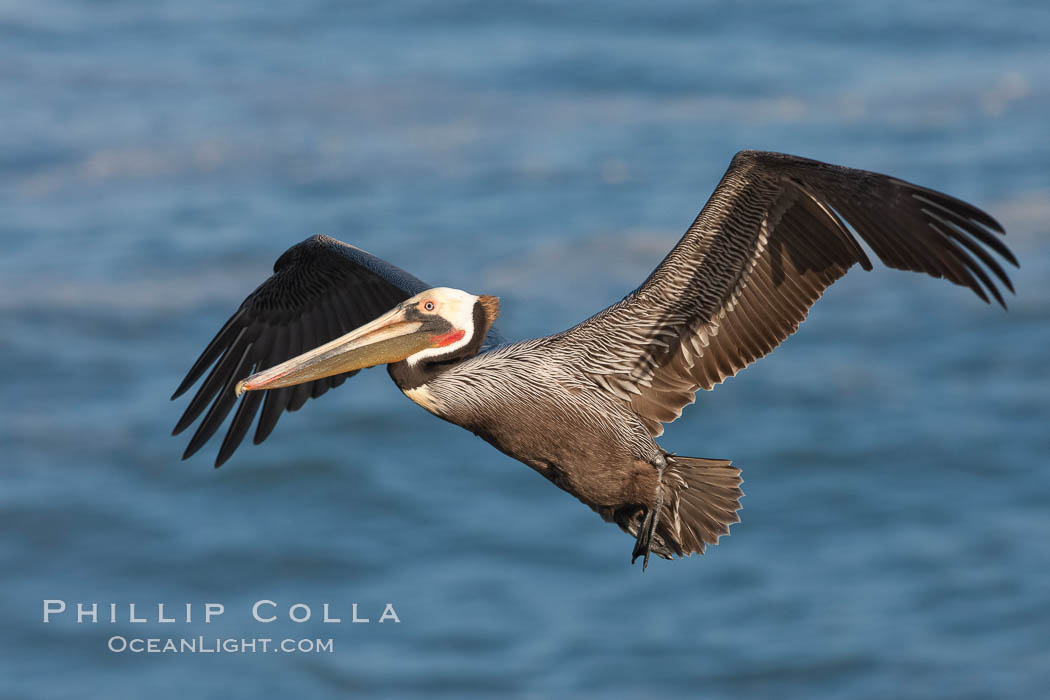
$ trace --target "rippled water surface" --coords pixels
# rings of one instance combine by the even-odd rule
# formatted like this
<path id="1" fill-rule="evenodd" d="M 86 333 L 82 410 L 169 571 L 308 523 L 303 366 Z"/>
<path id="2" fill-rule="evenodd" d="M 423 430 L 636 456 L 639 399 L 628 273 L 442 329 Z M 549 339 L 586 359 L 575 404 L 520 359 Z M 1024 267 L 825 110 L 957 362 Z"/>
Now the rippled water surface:
<path id="1" fill-rule="evenodd" d="M 0 690 L 5 697 L 519 697 L 1038 698 L 1050 687 L 1050 134 L 1050 12 L 1044 2 L 730 3 L 389 3 L 119 2 L 5 2 L 0 7 L 0 349 L 3 364 L 0 491 Z M 775 149 L 890 173 L 971 200 L 1002 220 L 1021 265 L 1007 314 L 946 283 L 882 269 L 840 281 L 782 349 L 698 400 L 660 441 L 669 451 L 735 459 L 746 477 L 743 522 L 707 556 L 631 568 L 631 539 L 517 462 L 405 400 L 382 371 L 367 372 L 283 420 L 264 446 L 244 446 L 221 471 L 210 468 L 217 444 L 180 463 L 186 437 L 168 436 L 185 403 L 167 399 L 197 353 L 288 245 L 325 232 L 383 256 L 432 283 L 502 296 L 504 332 L 513 339 L 565 329 L 638 285 L 686 228 L 739 147 Z M 142 654 L 108 652 L 109 638 L 332 638 L 334 653 Z M 100 623 L 42 622 L 43 599 L 103 603 Z M 156 603 L 193 607 L 193 622 L 157 623 Z M 266 626 L 251 619 L 252 603 L 270 599 L 283 619 Z M 310 604 L 314 618 L 294 625 L 284 617 L 293 603 Z M 207 626 L 202 620 L 205 602 L 223 603 L 227 612 Z M 128 622 L 128 602 L 146 610 L 149 623 Z M 386 603 L 393 603 L 401 623 L 377 623 Z M 343 624 L 320 622 L 323 602 Z M 120 604 L 118 623 L 107 623 L 109 602 Z"/>

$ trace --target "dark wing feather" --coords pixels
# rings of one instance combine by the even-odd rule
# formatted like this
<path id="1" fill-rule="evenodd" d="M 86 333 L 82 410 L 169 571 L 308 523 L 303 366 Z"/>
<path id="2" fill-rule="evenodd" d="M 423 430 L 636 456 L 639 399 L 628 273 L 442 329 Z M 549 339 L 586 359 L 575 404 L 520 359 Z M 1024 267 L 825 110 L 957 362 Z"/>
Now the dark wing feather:
<path id="1" fill-rule="evenodd" d="M 190 457 L 217 432 L 237 401 L 233 389 L 237 381 L 312 349 L 370 321 L 428 287 L 415 277 L 357 248 L 325 236 L 314 236 L 288 249 L 274 264 L 274 274 L 251 294 L 206 347 L 172 397 L 177 399 L 212 368 L 173 431 L 175 435 L 186 429 L 207 409 L 182 458 Z M 350 372 L 292 387 L 244 393 L 218 453 L 216 468 L 226 461 L 240 445 L 261 406 L 263 407 L 253 442 L 260 443 L 270 434 L 282 413 L 299 409 L 310 398 L 316 398 L 354 374 Z"/>
<path id="2" fill-rule="evenodd" d="M 887 266 L 943 278 L 967 287 L 987 302 L 990 296 L 1005 307 L 999 285 L 1013 291 L 1010 280 L 992 252 L 1016 266 L 1016 259 L 1001 240 L 1002 227 L 985 212 L 955 198 L 890 177 L 782 154 L 746 151 L 737 154 L 713 195 L 679 243 L 637 291 L 564 335 L 586 350 L 580 361 L 584 372 L 606 390 L 628 402 L 654 435 L 662 434 L 662 423 L 675 420 L 699 389 L 708 389 L 765 355 L 796 330 L 822 292 L 857 262 L 870 271 L 872 264 L 843 220 Z"/>

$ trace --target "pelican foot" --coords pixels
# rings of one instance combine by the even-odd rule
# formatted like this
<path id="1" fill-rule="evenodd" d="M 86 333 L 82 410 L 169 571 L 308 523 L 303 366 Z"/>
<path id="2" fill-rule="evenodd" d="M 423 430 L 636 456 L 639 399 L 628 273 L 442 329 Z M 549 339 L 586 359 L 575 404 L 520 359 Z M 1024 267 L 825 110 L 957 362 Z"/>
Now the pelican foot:
<path id="1" fill-rule="evenodd" d="M 660 472 L 660 479 L 656 491 L 656 501 L 654 505 L 648 508 L 645 516 L 638 530 L 635 546 L 632 553 L 632 565 L 639 556 L 644 556 L 643 563 L 643 572 L 646 568 L 650 557 L 652 546 L 660 520 L 660 516 L 663 506 L 663 490 L 662 481 L 663 467 L 657 467 Z"/>

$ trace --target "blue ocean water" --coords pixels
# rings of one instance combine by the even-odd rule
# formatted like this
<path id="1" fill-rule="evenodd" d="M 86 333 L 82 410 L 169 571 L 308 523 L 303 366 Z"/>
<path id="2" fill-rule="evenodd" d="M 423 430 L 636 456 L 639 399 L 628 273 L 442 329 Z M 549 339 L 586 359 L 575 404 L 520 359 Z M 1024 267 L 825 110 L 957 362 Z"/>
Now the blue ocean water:
<path id="1" fill-rule="evenodd" d="M 0 7 L 0 351 L 4 376 L 0 418 L 0 692 L 5 697 L 525 697 L 1034 698 L 1050 689 L 1050 463 L 1050 11 L 1044 2 L 666 2 L 139 3 L 7 2 Z M 210 468 L 217 444 L 180 463 L 187 436 L 168 436 L 185 403 L 166 400 L 198 352 L 288 245 L 320 232 L 354 243 L 434 283 L 502 297 L 502 331 L 513 339 L 563 330 L 636 287 L 682 234 L 739 148 L 779 150 L 889 173 L 965 198 L 1000 218 L 1021 264 L 1007 314 L 944 282 L 892 271 L 854 272 L 831 289 L 799 332 L 772 355 L 702 397 L 660 439 L 666 450 L 735 460 L 746 478 L 742 523 L 704 557 L 630 567 L 631 539 L 522 465 L 405 400 L 382 371 L 367 372 L 283 420 L 264 446 L 245 446 L 219 472 Z M 111 637 L 332 639 L 332 653 L 117 653 L 106 648 Z M 156 605 L 193 606 L 191 622 L 158 623 Z M 250 613 L 255 601 L 273 600 L 281 621 L 259 624 Z M 99 624 L 74 622 L 75 603 L 102 603 Z M 65 600 L 71 610 L 44 625 L 43 600 Z M 310 622 L 287 621 L 293 603 L 311 606 Z M 204 625 L 204 604 L 223 603 L 226 613 Z M 389 602 L 401 622 L 377 622 Z M 151 622 L 128 622 L 130 602 Z M 324 602 L 342 624 L 320 622 Z"/>

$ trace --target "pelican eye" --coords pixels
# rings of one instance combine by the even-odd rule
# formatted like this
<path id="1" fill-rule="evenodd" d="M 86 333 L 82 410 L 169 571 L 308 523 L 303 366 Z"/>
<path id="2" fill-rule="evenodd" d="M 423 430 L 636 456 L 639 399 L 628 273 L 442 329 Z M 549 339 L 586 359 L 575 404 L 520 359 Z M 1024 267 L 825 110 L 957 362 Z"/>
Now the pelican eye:
<path id="1" fill-rule="evenodd" d="M 424 310 L 430 312 L 434 311 L 436 307 L 434 301 L 429 301 L 424 302 L 423 306 Z"/>

